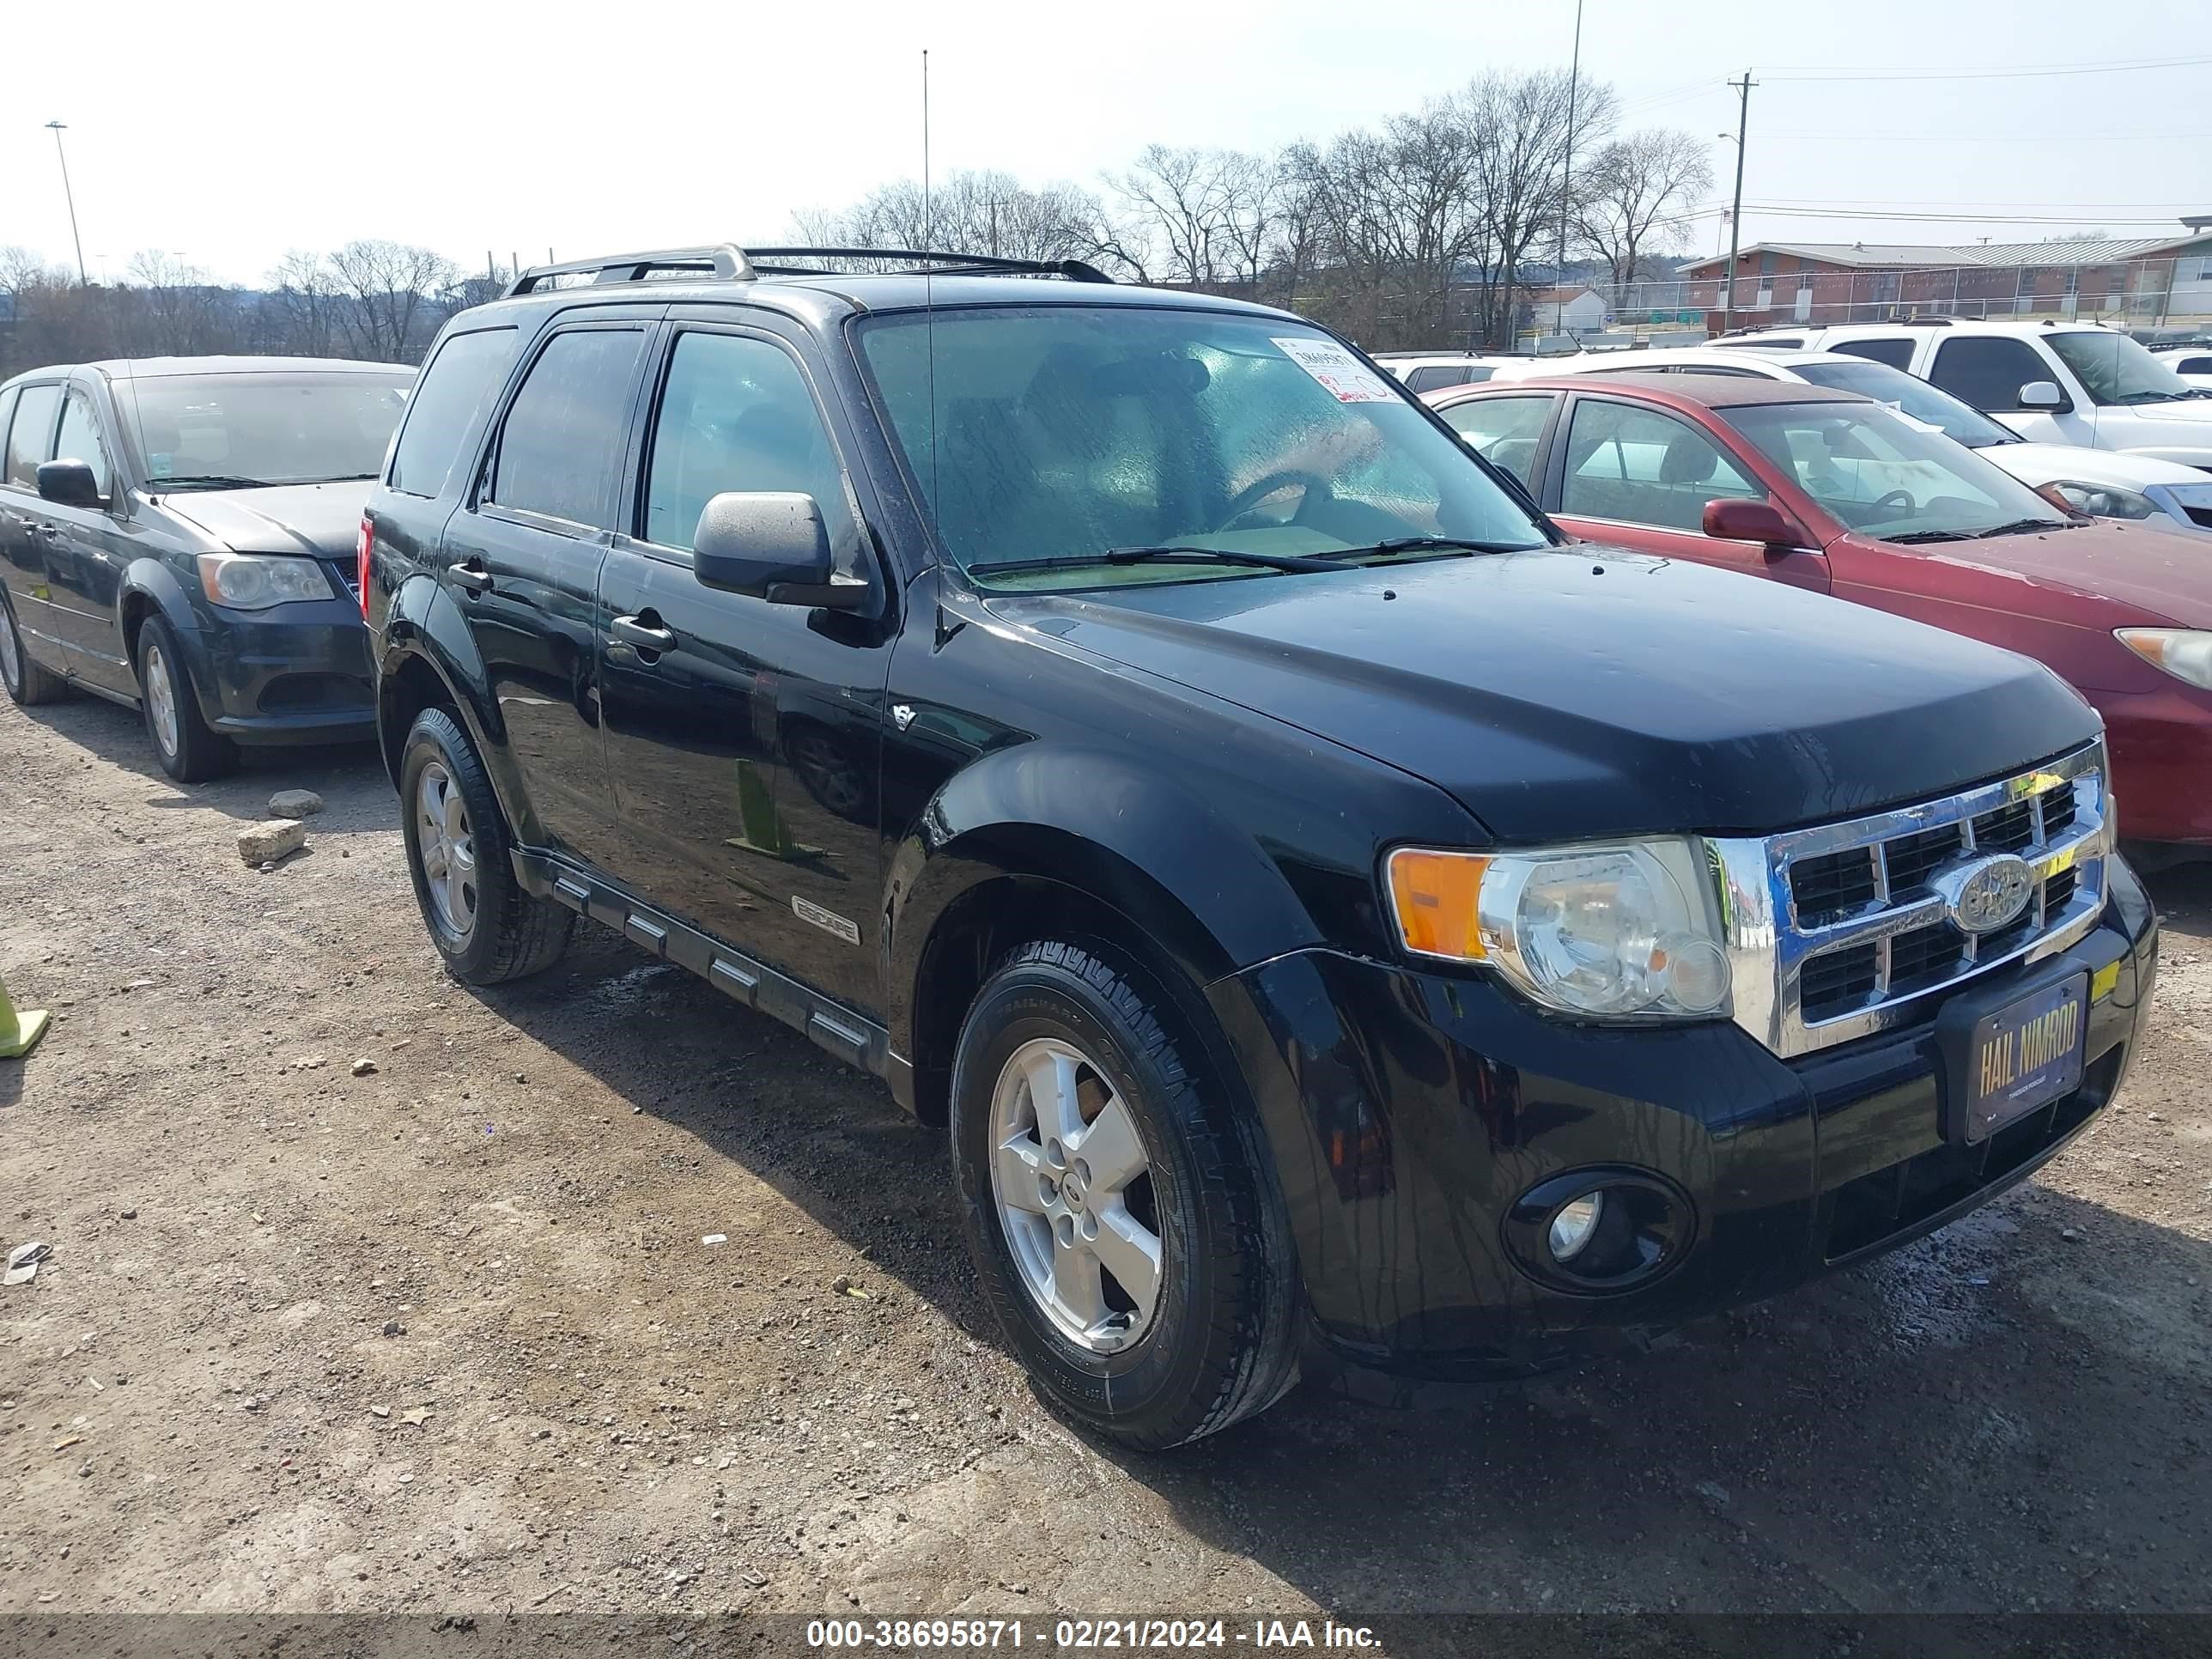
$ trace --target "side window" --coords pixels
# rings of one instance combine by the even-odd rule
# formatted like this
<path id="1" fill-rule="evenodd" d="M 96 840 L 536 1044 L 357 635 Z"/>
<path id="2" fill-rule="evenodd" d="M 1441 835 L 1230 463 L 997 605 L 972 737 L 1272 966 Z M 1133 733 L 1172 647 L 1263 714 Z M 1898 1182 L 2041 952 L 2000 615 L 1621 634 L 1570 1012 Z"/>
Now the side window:
<path id="1" fill-rule="evenodd" d="M 1909 337 L 1844 341 L 1827 348 L 1834 352 L 1857 356 L 1909 372 L 1914 353 L 1914 343 Z"/>
<path id="2" fill-rule="evenodd" d="M 690 550 L 699 516 L 712 496 L 725 492 L 773 491 L 809 493 L 819 505 L 839 569 L 851 571 L 857 555 L 858 527 L 849 507 L 844 475 L 819 411 L 795 361 L 778 345 L 759 338 L 707 332 L 686 332 L 677 339 L 654 427 L 646 495 L 644 537 L 659 546 Z"/>
<path id="3" fill-rule="evenodd" d="M 23 387 L 7 441 L 5 482 L 35 491 L 37 465 L 52 457 L 51 447 L 60 398 L 60 387 L 51 385 Z"/>
<path id="4" fill-rule="evenodd" d="M 1486 459 L 1528 486 L 1540 434 L 1557 400 L 1550 396 L 1486 398 L 1469 400 L 1441 411 L 1445 421 Z"/>
<path id="5" fill-rule="evenodd" d="M 54 459 L 82 461 L 90 467 L 100 497 L 105 501 L 110 495 L 111 470 L 109 459 L 90 401 L 82 391 L 72 389 L 66 395 Z"/>
<path id="6" fill-rule="evenodd" d="M 612 528 L 614 485 L 625 444 L 630 401 L 645 336 L 639 329 L 581 329 L 555 334 L 530 368 L 507 414 L 497 443 L 488 501 L 499 506 L 600 529 Z"/>
<path id="7" fill-rule="evenodd" d="M 516 331 L 506 328 L 453 335 L 443 343 L 414 390 L 395 448 L 388 483 L 393 490 L 432 499 L 442 494 L 458 458 L 458 451 L 478 415 L 501 387 L 517 347 Z"/>
<path id="8" fill-rule="evenodd" d="M 1417 393 L 1426 391 L 1467 383 L 1470 377 L 1468 370 L 1464 367 L 1448 365 L 1426 365 L 1412 369 L 1406 377 L 1405 383 L 1409 390 Z"/>
<path id="9" fill-rule="evenodd" d="M 2021 341 L 1999 336 L 1945 338 L 1940 344 L 1929 377 L 1936 386 L 1980 410 L 1996 412 L 2020 410 L 2019 392 L 2025 384 L 2058 378 L 2032 348 Z"/>
<path id="10" fill-rule="evenodd" d="M 1765 492 L 1729 461 L 1712 439 L 1672 415 L 1586 398 L 1577 402 L 1571 419 L 1560 513 L 1699 532 L 1706 501 L 1726 497 L 1764 499 Z"/>

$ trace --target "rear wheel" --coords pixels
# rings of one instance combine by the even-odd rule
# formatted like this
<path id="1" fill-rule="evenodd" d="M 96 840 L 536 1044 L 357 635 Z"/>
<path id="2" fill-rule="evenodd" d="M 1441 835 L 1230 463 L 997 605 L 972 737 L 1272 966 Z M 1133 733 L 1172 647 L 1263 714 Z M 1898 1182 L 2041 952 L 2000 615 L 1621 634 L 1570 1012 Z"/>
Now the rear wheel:
<path id="1" fill-rule="evenodd" d="M 981 1284 L 1016 1350 L 1049 1401 L 1070 1418 L 1134 1448 L 1164 1449 L 1210 1434 L 1274 1402 L 1297 1381 L 1296 1273 L 1283 1206 L 1267 1173 L 1258 1128 L 1155 982 L 1102 946 L 1040 940 L 1014 951 L 986 983 L 967 1017 L 955 1060 L 951 1126 L 965 1229 Z"/>
<path id="2" fill-rule="evenodd" d="M 190 783 L 209 781 L 234 770 L 239 762 L 236 746 L 230 739 L 215 732 L 202 716 L 175 635 L 166 620 L 156 615 L 148 618 L 141 630 L 138 643 L 137 676 L 144 718 L 160 765 L 175 781 Z"/>
<path id="3" fill-rule="evenodd" d="M 402 750 L 400 774 L 404 838 L 410 876 L 427 927 L 450 972 L 468 984 L 489 985 L 541 972 L 563 955 L 572 931 L 574 915 L 557 904 L 534 897 L 517 883 L 508 857 L 511 842 L 499 805 L 473 744 L 450 713 L 433 707 L 417 715 Z"/>
<path id="4" fill-rule="evenodd" d="M 20 705 L 34 705 L 58 699 L 67 688 L 65 680 L 33 662 L 15 623 L 12 609 L 7 601 L 0 599 L 0 679 L 11 700 Z"/>

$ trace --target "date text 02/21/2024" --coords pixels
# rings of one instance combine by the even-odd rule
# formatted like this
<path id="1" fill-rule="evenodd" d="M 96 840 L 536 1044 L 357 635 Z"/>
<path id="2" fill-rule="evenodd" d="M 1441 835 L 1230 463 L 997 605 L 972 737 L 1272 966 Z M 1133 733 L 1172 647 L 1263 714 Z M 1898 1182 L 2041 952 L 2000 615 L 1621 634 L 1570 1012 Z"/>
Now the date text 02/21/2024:
<path id="1" fill-rule="evenodd" d="M 1229 1648 L 1371 1650 L 1378 1644 L 1371 1627 L 1303 1620 L 1257 1620 L 1247 1626 L 1233 1626 L 1224 1620 L 1060 1619 L 1047 1626 L 1016 1619 L 969 1619 L 825 1620 L 810 1621 L 806 1633 L 808 1646 L 818 1650 L 950 1650 L 1034 1646 L 1070 1650 L 1175 1650 Z"/>

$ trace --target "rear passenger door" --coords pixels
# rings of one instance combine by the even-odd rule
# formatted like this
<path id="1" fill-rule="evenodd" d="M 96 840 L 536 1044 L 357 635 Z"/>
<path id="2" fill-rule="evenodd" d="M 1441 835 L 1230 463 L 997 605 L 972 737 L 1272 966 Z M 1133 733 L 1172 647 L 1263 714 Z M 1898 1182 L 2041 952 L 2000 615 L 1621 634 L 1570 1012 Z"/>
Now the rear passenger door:
<path id="1" fill-rule="evenodd" d="M 2001 335 L 1946 335 L 1938 338 L 1926 377 L 1942 390 L 1996 417 L 2023 436 L 2037 441 L 2095 445 L 2094 426 L 2080 411 L 2083 396 L 2065 371 L 2024 340 Z M 2024 409 L 2019 397 L 2023 386 L 2038 381 L 2055 383 L 2069 398 L 2068 405 L 2056 411 Z"/>
<path id="2" fill-rule="evenodd" d="M 1669 411 L 1578 392 L 1569 397 L 1560 438 L 1553 441 L 1547 463 L 1547 499 L 1557 503 L 1553 514 L 1577 535 L 1669 556 L 1679 556 L 1826 592 L 1828 583 L 1826 557 L 1816 550 L 1776 555 L 1760 544 L 1708 538 L 1702 529 L 1705 503 L 1723 497 L 1767 501 L 1769 494 L 1747 461 L 1735 455 L 1708 430 Z"/>
<path id="3" fill-rule="evenodd" d="M 691 573 L 693 531 L 708 500 L 725 491 L 802 491 L 817 501 L 841 574 L 870 577 L 890 597 L 869 542 L 866 486 L 845 461 L 853 446 L 825 375 L 802 334 L 678 317 L 662 351 L 633 513 L 606 562 L 601 589 L 606 623 L 602 659 L 608 763 L 621 817 L 620 873 L 640 896 L 864 1012 L 878 1008 L 881 721 L 891 633 L 887 618 L 810 610 L 703 587 Z"/>
<path id="4" fill-rule="evenodd" d="M 49 505 L 36 494 L 36 466 L 52 457 L 63 387 L 52 382 L 21 386 L 8 428 L 3 466 L 0 466 L 0 570 L 24 646 L 33 658 L 52 672 L 64 675 L 74 671 L 74 655 L 67 647 L 67 607 L 55 593 L 51 567 L 52 523 Z"/>
<path id="5" fill-rule="evenodd" d="M 613 814 L 599 728 L 597 581 L 609 547 L 653 318 L 635 315 L 604 319 L 556 325 L 542 338 L 494 428 L 477 478 L 446 526 L 441 579 L 465 617 L 497 710 L 493 741 L 503 743 L 526 799 L 518 832 L 526 842 L 609 869 L 614 854 Z"/>

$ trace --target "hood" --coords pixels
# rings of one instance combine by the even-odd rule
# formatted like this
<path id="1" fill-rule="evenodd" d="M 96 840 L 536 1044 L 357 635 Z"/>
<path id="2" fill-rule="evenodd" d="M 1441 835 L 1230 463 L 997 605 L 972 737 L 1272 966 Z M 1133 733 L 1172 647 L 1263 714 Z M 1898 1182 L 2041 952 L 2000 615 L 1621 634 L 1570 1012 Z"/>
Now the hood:
<path id="1" fill-rule="evenodd" d="M 1901 618 L 1729 572 L 1581 543 L 1568 550 L 1442 560 L 1407 566 L 1130 587 L 1107 595 L 997 597 L 994 612 L 1097 656 L 1190 686 L 1352 749 L 1439 785 L 1504 842 L 1550 842 L 1638 832 L 1763 833 L 1932 797 L 2042 760 L 2095 737 L 2098 717 L 2058 680 L 2027 659 Z"/>
<path id="2" fill-rule="evenodd" d="M 2169 623 L 2192 628 L 2212 628 L 2212 553 L 2197 533 L 2151 521 L 2140 523 L 2100 520 L 2069 529 L 1956 544 L 1936 544 L 1911 550 L 1941 562 L 1974 567 L 2021 579 L 2025 585 L 2002 609 L 2080 624 L 2084 599 L 2108 601 L 2116 610 L 2094 625 L 2113 627 Z"/>
<path id="3" fill-rule="evenodd" d="M 2099 445 L 2199 468 L 2212 466 L 2212 398 L 2131 405 L 2102 405 L 2087 412 Z"/>
<path id="4" fill-rule="evenodd" d="M 373 483 L 368 480 L 227 490 L 178 491 L 161 497 L 165 510 L 193 525 L 234 552 L 308 553 L 346 565 L 354 560 L 362 518 Z"/>
<path id="5" fill-rule="evenodd" d="M 2158 485 L 2197 487 L 2212 485 L 2212 477 L 2198 468 L 2151 457 L 2070 445 L 2035 442 L 1991 444 L 1976 453 L 2032 485 L 2062 480 L 2137 490 Z"/>

